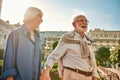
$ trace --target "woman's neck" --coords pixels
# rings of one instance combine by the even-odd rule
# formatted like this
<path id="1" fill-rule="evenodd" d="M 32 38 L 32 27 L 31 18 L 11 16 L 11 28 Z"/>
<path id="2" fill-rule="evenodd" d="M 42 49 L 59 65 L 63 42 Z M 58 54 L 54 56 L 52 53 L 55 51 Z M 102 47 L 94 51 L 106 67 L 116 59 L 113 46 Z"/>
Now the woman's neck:
<path id="1" fill-rule="evenodd" d="M 30 33 L 34 33 L 34 29 L 35 30 L 33 26 L 31 25 L 33 24 L 30 24 L 26 23 L 25 25 L 26 27 Z"/>

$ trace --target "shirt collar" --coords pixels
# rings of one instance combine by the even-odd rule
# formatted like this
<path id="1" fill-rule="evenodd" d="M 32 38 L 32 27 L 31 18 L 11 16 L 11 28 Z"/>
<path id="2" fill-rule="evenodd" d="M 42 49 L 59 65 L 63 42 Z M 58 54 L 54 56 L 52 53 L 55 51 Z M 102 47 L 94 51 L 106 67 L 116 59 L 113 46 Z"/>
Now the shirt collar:
<path id="1" fill-rule="evenodd" d="M 30 32 L 29 31 L 23 23 L 22 28 L 24 33 L 28 35 L 30 35 Z"/>
<path id="2" fill-rule="evenodd" d="M 40 37 L 40 34 L 39 36 L 40 32 L 39 30 L 34 30 L 35 34 L 39 37 Z"/>
<path id="3" fill-rule="evenodd" d="M 30 33 L 26 26 L 23 24 L 22 27 L 25 34 L 30 35 Z M 34 30 L 35 34 L 39 37 L 39 32 L 41 31 L 37 30 Z"/>
<path id="4" fill-rule="evenodd" d="M 78 39 L 82 39 L 82 37 L 76 32 L 74 30 L 74 38 Z M 85 39 L 85 35 L 83 38 L 84 39 Z"/>

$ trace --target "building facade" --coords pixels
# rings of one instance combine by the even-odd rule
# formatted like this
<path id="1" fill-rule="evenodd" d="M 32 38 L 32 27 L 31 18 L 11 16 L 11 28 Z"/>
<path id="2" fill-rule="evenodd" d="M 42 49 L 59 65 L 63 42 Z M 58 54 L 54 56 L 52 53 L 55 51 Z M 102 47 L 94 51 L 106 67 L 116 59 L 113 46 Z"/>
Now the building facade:
<path id="1" fill-rule="evenodd" d="M 0 0 L 0 17 L 1 19 L 1 15 L 2 5 L 3 0 Z"/>
<path id="2" fill-rule="evenodd" d="M 13 26 L 12 26 L 6 22 L 0 19 L 0 49 L 3 49 L 5 45 L 5 41 L 8 35 L 13 28 Z"/>
<path id="3" fill-rule="evenodd" d="M 93 29 L 95 30 L 91 30 L 86 34 L 94 40 L 93 44 L 94 44 L 95 49 L 97 49 L 103 46 L 111 48 L 111 47 L 115 47 L 119 44 L 120 36 L 120 30 L 116 31 L 110 31 L 98 29 Z"/>

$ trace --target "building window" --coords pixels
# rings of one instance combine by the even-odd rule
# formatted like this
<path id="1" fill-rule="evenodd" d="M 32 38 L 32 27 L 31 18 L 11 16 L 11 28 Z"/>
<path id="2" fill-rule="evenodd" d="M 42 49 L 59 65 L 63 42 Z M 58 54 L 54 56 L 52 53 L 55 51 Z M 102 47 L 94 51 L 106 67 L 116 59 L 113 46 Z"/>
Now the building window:
<path id="1" fill-rule="evenodd" d="M 113 43 L 116 43 L 116 41 L 113 41 Z"/>
<path id="2" fill-rule="evenodd" d="M 120 40 L 120 33 L 118 37 Z"/>
<path id="3" fill-rule="evenodd" d="M 100 34 L 100 37 L 103 37 L 103 34 Z"/>
<path id="4" fill-rule="evenodd" d="M 113 37 L 112 34 L 109 34 L 109 38 L 112 38 Z"/>
<path id="5" fill-rule="evenodd" d="M 109 41 L 106 42 L 109 43 Z"/>
<path id="6" fill-rule="evenodd" d="M 97 37 L 98 37 L 97 33 L 96 36 Z"/>
<path id="7" fill-rule="evenodd" d="M 106 37 L 108 37 L 108 34 L 103 35 Z"/>
<path id="8" fill-rule="evenodd" d="M 117 38 L 117 34 L 115 32 L 114 37 L 115 38 Z"/>
<path id="9" fill-rule="evenodd" d="M 93 38 L 95 35 L 96 34 L 92 34 Z"/>

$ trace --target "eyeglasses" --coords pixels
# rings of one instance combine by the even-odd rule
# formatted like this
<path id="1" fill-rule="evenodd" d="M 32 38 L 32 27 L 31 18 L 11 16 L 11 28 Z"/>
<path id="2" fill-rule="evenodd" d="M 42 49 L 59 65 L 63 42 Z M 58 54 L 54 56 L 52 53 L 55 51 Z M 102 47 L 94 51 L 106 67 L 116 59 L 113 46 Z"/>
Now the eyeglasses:
<path id="1" fill-rule="evenodd" d="M 75 22 L 84 22 L 89 23 L 89 21 L 87 20 L 82 19 L 80 20 L 75 20 Z"/>

